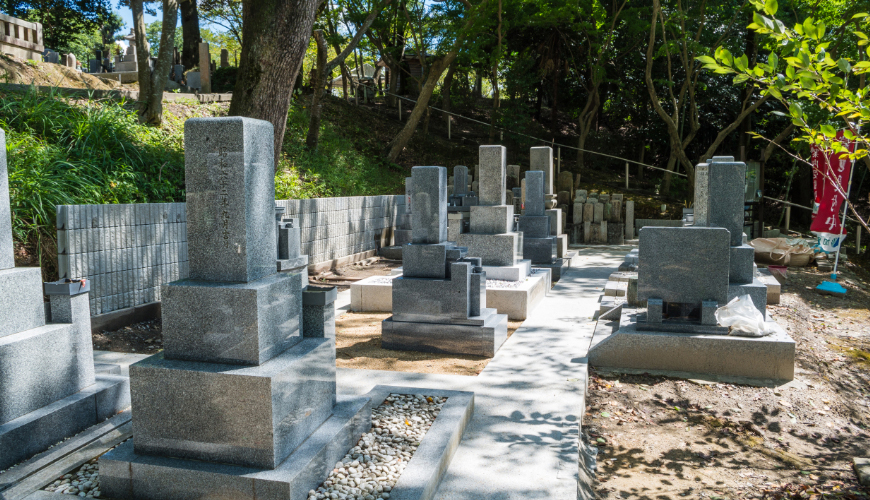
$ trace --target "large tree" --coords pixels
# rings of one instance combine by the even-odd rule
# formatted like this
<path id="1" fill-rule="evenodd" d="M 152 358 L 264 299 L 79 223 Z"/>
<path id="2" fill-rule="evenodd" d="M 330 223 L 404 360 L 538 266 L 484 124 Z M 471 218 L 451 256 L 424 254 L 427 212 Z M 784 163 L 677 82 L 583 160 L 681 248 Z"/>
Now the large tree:
<path id="1" fill-rule="evenodd" d="M 181 63 L 187 70 L 199 65 L 199 53 L 198 46 L 201 37 L 199 15 L 196 0 L 180 0 L 179 4 L 180 8 L 182 31 Z"/>
<path id="2" fill-rule="evenodd" d="M 274 125 L 274 137 L 275 166 L 277 170 L 285 132 L 288 112 L 295 81 L 308 46 L 319 0 L 246 0 L 243 4 L 243 43 L 237 80 L 228 114 L 267 120 Z"/>
<path id="3" fill-rule="evenodd" d="M 175 34 L 178 16 L 178 0 L 162 0 L 162 30 L 159 45 L 157 60 L 152 71 L 150 66 L 146 27 L 144 20 L 144 0 L 130 0 L 130 6 L 133 13 L 134 28 L 138 66 L 139 102 L 138 118 L 140 122 L 159 126 L 162 122 L 162 106 L 163 94 L 170 70 L 175 44 Z"/>

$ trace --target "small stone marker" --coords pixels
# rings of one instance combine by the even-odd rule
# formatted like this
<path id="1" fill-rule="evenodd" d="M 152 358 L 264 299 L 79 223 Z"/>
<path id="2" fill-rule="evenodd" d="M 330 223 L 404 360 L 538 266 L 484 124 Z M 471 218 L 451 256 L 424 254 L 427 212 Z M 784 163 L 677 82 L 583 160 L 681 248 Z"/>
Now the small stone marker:
<path id="1" fill-rule="evenodd" d="M 229 53 L 227 49 L 222 47 L 220 57 L 220 67 L 228 67 L 230 66 L 229 59 Z"/>

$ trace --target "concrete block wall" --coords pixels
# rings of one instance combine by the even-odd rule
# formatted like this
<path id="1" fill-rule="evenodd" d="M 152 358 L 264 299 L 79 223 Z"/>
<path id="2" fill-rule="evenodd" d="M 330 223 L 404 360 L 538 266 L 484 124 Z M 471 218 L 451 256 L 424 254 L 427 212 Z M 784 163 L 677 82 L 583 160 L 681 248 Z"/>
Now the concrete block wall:
<path id="1" fill-rule="evenodd" d="M 185 203 L 155 203 L 151 204 L 87 205 L 57 206 L 58 264 L 60 278 L 86 278 L 91 281 L 90 306 L 92 316 L 160 300 L 160 285 L 188 276 L 186 218 Z"/>
<path id="2" fill-rule="evenodd" d="M 149 204 L 105 205 L 66 205 L 57 207 L 58 261 L 60 278 L 87 278 L 93 283 L 90 298 L 91 315 L 95 316 L 126 308 L 159 301 L 161 285 L 187 277 L 189 272 L 188 262 L 185 203 L 155 203 Z M 317 264 L 390 245 L 399 207 L 404 207 L 405 199 L 402 195 L 307 199 L 303 200 L 276 200 L 276 204 L 286 208 L 285 216 L 300 219 L 302 252 L 309 255 L 309 264 Z"/>
<path id="3" fill-rule="evenodd" d="M 403 195 L 385 195 L 381 196 L 321 198 L 297 200 L 277 200 L 275 203 L 286 208 L 285 217 L 299 218 L 301 230 L 302 253 L 309 255 L 309 263 L 315 264 L 391 245 L 392 231 L 396 225 L 397 215 L 400 206 L 404 207 L 405 199 Z"/>

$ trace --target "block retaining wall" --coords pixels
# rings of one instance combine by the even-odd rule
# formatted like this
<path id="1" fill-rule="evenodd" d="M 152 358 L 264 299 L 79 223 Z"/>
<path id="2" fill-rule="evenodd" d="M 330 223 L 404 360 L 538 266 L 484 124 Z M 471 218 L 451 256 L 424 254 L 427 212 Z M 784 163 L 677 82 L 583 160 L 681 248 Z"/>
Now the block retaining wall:
<path id="1" fill-rule="evenodd" d="M 93 283 L 90 298 L 91 315 L 95 316 L 126 308 L 159 301 L 161 285 L 187 277 L 189 272 L 188 262 L 185 203 L 155 203 L 151 204 L 85 205 L 65 205 L 57 207 L 58 265 L 60 278 L 87 278 Z M 298 218 L 301 230 L 301 251 L 309 256 L 309 264 L 314 265 L 390 245 L 399 205 L 404 206 L 405 196 L 379 196 L 305 199 L 301 200 L 276 200 L 276 204 L 285 208 L 285 217 Z"/>

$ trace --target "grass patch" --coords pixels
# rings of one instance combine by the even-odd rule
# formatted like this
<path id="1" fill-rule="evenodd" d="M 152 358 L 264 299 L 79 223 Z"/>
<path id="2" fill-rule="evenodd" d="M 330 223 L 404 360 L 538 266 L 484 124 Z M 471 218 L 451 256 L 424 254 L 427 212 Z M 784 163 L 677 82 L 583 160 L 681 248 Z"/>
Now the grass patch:
<path id="1" fill-rule="evenodd" d="M 226 114 L 226 104 L 165 103 L 164 125 L 158 129 L 138 124 L 134 103 L 104 99 L 69 99 L 55 92 L 39 92 L 32 86 L 28 91 L 0 93 L 0 127 L 6 132 L 6 147 L 13 229 L 18 265 L 42 266 L 45 281 L 57 278 L 56 231 L 56 205 L 73 204 L 155 203 L 185 200 L 183 133 L 185 119 L 199 116 L 218 116 Z M 304 148 L 309 116 L 304 102 L 295 102 L 290 108 L 282 158 L 276 177 L 276 197 L 283 199 L 394 194 L 402 191 L 406 174 L 402 168 L 381 158 L 379 141 L 367 131 L 357 108 L 351 106 L 333 105 L 324 110 L 319 149 L 312 152 Z"/>
<path id="2" fill-rule="evenodd" d="M 320 197 L 361 196 L 395 194 L 403 189 L 406 173 L 402 167 L 387 161 L 381 156 L 383 146 L 367 128 L 358 109 L 338 102 L 328 107 L 324 106 L 319 143 L 317 151 L 308 151 L 305 147 L 309 118 L 308 100 L 293 102 L 290 108 L 283 150 L 285 157 L 276 176 L 276 198 L 289 199 Z"/>

